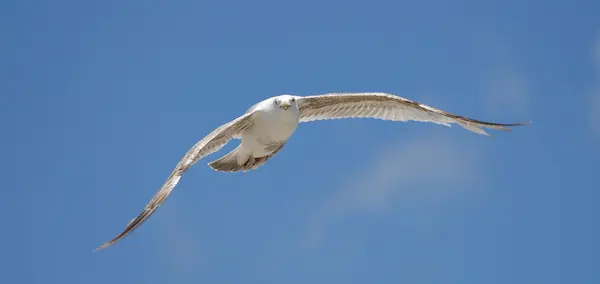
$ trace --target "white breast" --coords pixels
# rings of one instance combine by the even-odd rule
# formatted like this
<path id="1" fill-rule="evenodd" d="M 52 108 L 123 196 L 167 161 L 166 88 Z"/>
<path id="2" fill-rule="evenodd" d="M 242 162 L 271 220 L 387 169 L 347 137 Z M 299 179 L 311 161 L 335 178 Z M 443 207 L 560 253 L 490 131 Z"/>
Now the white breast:
<path id="1" fill-rule="evenodd" d="M 242 136 L 242 144 L 245 149 L 252 153 L 256 158 L 268 154 L 265 148 L 271 147 L 273 143 L 284 142 L 288 140 L 290 136 L 294 133 L 299 123 L 299 111 L 293 108 L 286 110 L 276 107 L 278 108 L 272 108 L 260 110 L 255 113 L 255 121 L 253 127 L 247 131 Z"/>

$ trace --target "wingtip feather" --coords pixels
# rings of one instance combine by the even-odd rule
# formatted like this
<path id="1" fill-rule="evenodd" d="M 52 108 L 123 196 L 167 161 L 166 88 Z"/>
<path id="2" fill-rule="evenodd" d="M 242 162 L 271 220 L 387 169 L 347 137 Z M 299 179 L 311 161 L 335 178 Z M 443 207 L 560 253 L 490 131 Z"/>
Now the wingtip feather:
<path id="1" fill-rule="evenodd" d="M 97 252 L 103 250 L 112 244 L 114 242 L 109 242 L 111 241 L 107 242 L 94 249 L 93 252 Z"/>

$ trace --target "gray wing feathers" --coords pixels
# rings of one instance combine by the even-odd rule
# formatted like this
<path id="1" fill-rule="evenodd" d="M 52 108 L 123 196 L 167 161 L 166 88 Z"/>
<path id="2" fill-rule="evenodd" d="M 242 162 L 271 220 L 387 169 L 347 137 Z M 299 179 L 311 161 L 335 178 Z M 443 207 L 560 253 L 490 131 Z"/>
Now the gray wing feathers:
<path id="1" fill-rule="evenodd" d="M 507 127 L 523 125 L 527 123 L 501 124 L 481 121 L 457 115 L 397 96 L 384 93 L 357 93 L 337 94 L 333 93 L 324 95 L 303 97 L 298 100 L 300 107 L 300 122 L 306 122 L 318 120 L 353 118 L 370 118 L 394 121 L 417 121 L 434 123 L 449 126 L 453 123 L 457 123 L 466 129 L 479 134 L 488 135 L 482 128 L 489 128 L 501 130 L 511 130 Z"/>
<path id="2" fill-rule="evenodd" d="M 138 216 L 130 221 L 121 233 L 109 241 L 100 246 L 95 250 L 101 250 L 113 244 L 122 239 L 142 224 L 145 220 L 149 218 L 153 213 L 167 198 L 171 193 L 179 181 L 183 173 L 191 166 L 197 162 L 202 158 L 220 149 L 230 140 L 238 134 L 252 125 L 251 113 L 247 113 L 230 122 L 222 125 L 209 134 L 204 138 L 196 143 L 185 155 L 179 162 L 166 181 Z"/>

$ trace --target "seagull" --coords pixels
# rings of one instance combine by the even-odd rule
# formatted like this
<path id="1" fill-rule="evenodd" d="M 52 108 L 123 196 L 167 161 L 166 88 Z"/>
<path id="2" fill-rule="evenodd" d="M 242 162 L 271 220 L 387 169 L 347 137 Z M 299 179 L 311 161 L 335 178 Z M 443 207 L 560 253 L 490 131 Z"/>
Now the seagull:
<path id="1" fill-rule="evenodd" d="M 490 136 L 483 128 L 510 131 L 510 127 L 526 125 L 528 122 L 504 124 L 481 121 L 457 115 L 388 93 L 329 93 L 315 96 L 299 96 L 286 94 L 266 99 L 252 106 L 242 115 L 220 126 L 196 143 L 179 162 L 162 186 L 139 215 L 130 221 L 122 232 L 96 249 L 101 250 L 121 240 L 147 220 L 172 192 L 186 170 L 203 158 L 219 150 L 233 139 L 241 140 L 239 146 L 220 158 L 208 163 L 211 168 L 218 172 L 234 172 L 254 170 L 260 167 L 280 151 L 297 128 L 300 123 L 321 120 L 356 118 L 368 118 L 402 122 L 411 121 L 428 122 L 448 126 L 455 124 L 478 134 Z"/>

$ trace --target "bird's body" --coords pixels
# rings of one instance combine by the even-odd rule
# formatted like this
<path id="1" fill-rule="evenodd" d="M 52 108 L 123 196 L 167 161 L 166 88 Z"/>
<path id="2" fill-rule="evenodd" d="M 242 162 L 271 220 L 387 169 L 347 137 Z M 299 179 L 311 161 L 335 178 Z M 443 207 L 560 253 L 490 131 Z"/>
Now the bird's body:
<path id="1" fill-rule="evenodd" d="M 247 111 L 253 115 L 253 125 L 244 130 L 240 134 L 241 144 L 231 152 L 219 159 L 208 164 L 217 171 L 232 172 L 243 170 L 256 169 L 279 151 L 295 131 L 299 123 L 299 112 L 298 108 L 291 107 L 291 100 L 296 98 L 291 96 L 282 96 L 279 101 L 275 101 L 271 98 L 261 102 Z M 284 102 L 290 101 L 290 108 L 285 110 L 278 105 L 278 102 Z"/>
<path id="2" fill-rule="evenodd" d="M 273 144 L 278 144 L 285 143 L 295 131 L 299 123 L 299 112 L 297 108 L 292 108 L 285 110 L 281 108 L 269 99 L 261 104 L 258 108 L 254 110 L 255 119 L 254 126 L 243 132 L 241 140 L 242 149 L 246 150 L 256 157 L 267 155 L 271 153 Z"/>
<path id="3" fill-rule="evenodd" d="M 193 146 L 180 161 L 161 188 L 138 216 L 129 222 L 124 231 L 98 248 L 102 249 L 117 242 L 141 225 L 168 197 L 179 181 L 183 173 L 202 158 L 219 150 L 232 139 L 241 139 L 240 145 L 224 156 L 207 164 L 218 172 L 236 172 L 257 169 L 278 153 L 296 130 L 299 123 L 320 120 L 354 118 L 371 118 L 394 121 L 416 121 L 436 123 L 447 126 L 455 123 L 470 131 L 484 135 L 488 135 L 484 128 L 510 131 L 509 127 L 523 125 L 525 123 L 501 124 L 481 121 L 457 115 L 400 97 L 384 93 L 344 93 L 301 97 L 303 96 L 283 95 L 270 98 L 257 103 L 239 117 L 217 128 Z"/>

